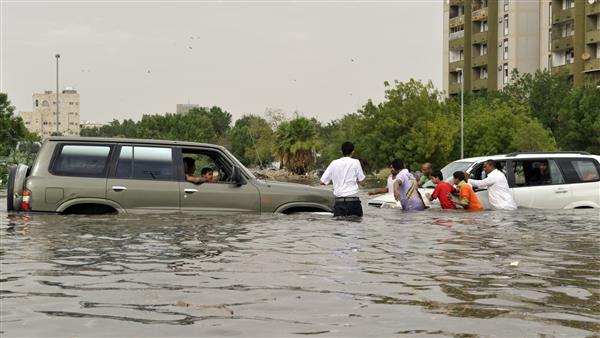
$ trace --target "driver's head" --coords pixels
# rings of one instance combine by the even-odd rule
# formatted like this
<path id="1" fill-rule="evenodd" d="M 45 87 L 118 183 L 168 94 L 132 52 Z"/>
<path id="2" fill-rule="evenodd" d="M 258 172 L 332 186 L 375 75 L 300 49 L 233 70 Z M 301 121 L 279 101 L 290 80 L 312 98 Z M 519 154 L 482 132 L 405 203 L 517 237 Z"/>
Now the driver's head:
<path id="1" fill-rule="evenodd" d="M 193 175 L 195 171 L 195 161 L 193 158 L 189 157 L 184 157 L 183 160 L 184 164 L 184 168 L 185 174 L 189 175 Z"/>

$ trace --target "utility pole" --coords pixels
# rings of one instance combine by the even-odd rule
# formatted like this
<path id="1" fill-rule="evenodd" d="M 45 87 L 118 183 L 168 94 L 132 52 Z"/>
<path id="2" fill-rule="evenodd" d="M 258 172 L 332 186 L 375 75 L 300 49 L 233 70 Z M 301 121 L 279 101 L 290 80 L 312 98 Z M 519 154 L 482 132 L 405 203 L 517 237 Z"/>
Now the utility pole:
<path id="1" fill-rule="evenodd" d="M 56 54 L 55 56 L 56 60 L 56 132 L 60 134 L 59 127 L 60 120 L 59 101 L 59 62 L 60 54 Z"/>

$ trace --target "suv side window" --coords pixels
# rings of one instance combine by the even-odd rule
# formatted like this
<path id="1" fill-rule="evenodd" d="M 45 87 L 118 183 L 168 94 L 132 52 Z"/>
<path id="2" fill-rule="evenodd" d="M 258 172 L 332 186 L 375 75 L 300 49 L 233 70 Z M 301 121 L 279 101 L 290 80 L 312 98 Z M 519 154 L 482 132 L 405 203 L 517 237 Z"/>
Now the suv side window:
<path id="1" fill-rule="evenodd" d="M 95 177 L 106 177 L 106 173 L 109 156 L 111 150 L 111 146 L 105 145 L 99 145 L 65 144 L 58 149 L 51 167 L 50 172 L 56 175 L 72 176 Z"/>
<path id="2" fill-rule="evenodd" d="M 175 173 L 172 148 L 166 147 L 153 147 L 131 146 L 122 146 L 120 152 L 115 173 L 115 177 L 120 178 L 129 178 L 149 180 L 174 180 Z"/>
<path id="3" fill-rule="evenodd" d="M 576 159 L 570 161 L 578 177 L 580 182 L 585 182 L 598 181 L 600 178 L 597 167 L 593 160 L 589 159 Z"/>
<path id="4" fill-rule="evenodd" d="M 515 185 L 519 187 L 524 186 L 533 186 L 557 184 L 564 184 L 565 181 L 558 166 L 554 160 L 542 159 L 534 159 L 530 160 L 513 160 L 513 166 Z"/>
<path id="5" fill-rule="evenodd" d="M 203 169 L 212 169 L 214 182 L 212 183 L 229 183 L 232 179 L 231 175 L 232 173 L 232 164 L 226 158 L 224 155 L 217 151 L 204 149 L 184 149 L 182 151 L 182 158 L 192 158 L 196 167 L 195 176 L 200 176 Z"/>
<path id="6" fill-rule="evenodd" d="M 481 180 L 487 177 L 487 175 L 483 169 L 483 164 L 486 161 L 479 163 L 472 169 L 470 178 L 478 180 Z M 506 177 L 507 171 L 507 164 L 506 160 L 501 160 L 503 161 L 497 161 L 498 168 Z"/>

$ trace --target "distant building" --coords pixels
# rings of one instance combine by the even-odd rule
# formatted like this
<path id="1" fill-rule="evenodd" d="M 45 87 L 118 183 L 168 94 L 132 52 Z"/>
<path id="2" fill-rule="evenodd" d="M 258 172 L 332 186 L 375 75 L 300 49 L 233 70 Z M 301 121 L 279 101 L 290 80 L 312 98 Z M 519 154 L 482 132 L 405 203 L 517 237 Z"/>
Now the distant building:
<path id="1" fill-rule="evenodd" d="M 459 95 L 462 80 L 465 92 L 476 92 L 480 90 L 500 90 L 510 82 L 510 73 L 515 68 L 521 73 L 533 73 L 537 70 L 550 69 L 554 73 L 561 71 L 567 72 L 576 86 L 584 83 L 585 78 L 595 81 L 600 81 L 600 0 L 547 0 L 531 1 L 509 0 L 446 0 L 444 4 L 444 79 L 443 83 L 445 91 L 451 95 Z"/>
<path id="2" fill-rule="evenodd" d="M 80 124 L 80 129 L 85 129 L 100 128 L 107 124 L 103 123 L 94 121 L 88 121 L 85 121 Z"/>
<path id="3" fill-rule="evenodd" d="M 176 104 L 176 113 L 180 114 L 184 114 L 187 113 L 194 108 L 200 108 L 199 104 Z"/>
<path id="4" fill-rule="evenodd" d="M 56 119 L 56 93 L 49 91 L 42 93 L 33 93 L 33 112 L 21 112 L 20 115 L 29 131 L 37 134 L 43 138 L 47 138 L 53 133 L 57 131 Z M 59 94 L 59 119 L 58 130 L 62 135 L 69 136 L 78 136 L 80 131 L 80 96 L 78 92 L 71 88 L 67 88 Z"/>

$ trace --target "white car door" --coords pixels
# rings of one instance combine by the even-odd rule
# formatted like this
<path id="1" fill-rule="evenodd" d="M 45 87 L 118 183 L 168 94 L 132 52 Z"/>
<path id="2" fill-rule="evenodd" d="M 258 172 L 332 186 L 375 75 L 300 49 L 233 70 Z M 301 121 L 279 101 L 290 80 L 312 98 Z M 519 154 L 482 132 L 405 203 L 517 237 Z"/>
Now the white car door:
<path id="1" fill-rule="evenodd" d="M 571 202 L 572 192 L 570 184 L 567 184 L 561 171 L 557 163 L 552 159 L 513 159 L 511 186 L 517 206 L 521 208 L 560 209 L 567 207 Z"/>
<path id="2" fill-rule="evenodd" d="M 569 208 L 574 208 L 587 207 L 600 208 L 600 164 L 595 158 L 567 158 L 559 161 L 561 167 L 566 175 L 567 181 L 572 192 L 570 198 L 569 203 L 564 207 Z"/>

